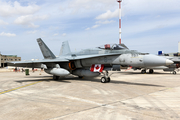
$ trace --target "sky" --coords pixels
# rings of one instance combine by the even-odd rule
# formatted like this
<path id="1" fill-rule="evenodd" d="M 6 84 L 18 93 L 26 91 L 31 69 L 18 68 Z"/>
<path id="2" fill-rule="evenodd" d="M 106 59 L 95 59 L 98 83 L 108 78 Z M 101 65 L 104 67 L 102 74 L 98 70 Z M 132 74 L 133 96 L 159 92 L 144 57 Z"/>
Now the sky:
<path id="1" fill-rule="evenodd" d="M 119 16 L 118 10 L 119 8 L 117 0 L 44 0 L 0 0 L 0 53 L 4 55 L 19 55 L 23 60 L 36 59 L 42 59 L 43 57 L 36 40 L 38 38 L 42 38 L 43 40 L 55 55 L 59 55 L 61 45 L 63 41 L 68 41 L 72 52 L 76 52 L 88 48 L 93 48 L 110 43 L 119 43 Z M 178 43 L 180 40 L 180 0 L 141 0 L 122 0 L 122 42 L 130 49 L 145 53 L 157 54 L 159 50 L 165 53 L 178 52 Z"/>

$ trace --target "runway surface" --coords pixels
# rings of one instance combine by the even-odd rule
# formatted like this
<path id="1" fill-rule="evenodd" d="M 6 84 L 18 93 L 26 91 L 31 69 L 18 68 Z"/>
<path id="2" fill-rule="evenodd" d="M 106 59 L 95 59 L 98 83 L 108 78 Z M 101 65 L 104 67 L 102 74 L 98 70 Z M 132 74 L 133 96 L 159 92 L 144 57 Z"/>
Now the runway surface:
<path id="1" fill-rule="evenodd" d="M 111 83 L 101 83 L 100 80 L 101 77 L 80 79 L 72 75 L 61 79 L 57 81 L 52 80 L 52 76 L 47 74 L 43 72 L 38 71 L 34 73 L 30 72 L 30 76 L 25 76 L 25 73 L 5 72 L 0 72 L 0 120 L 180 120 L 180 72 L 175 75 L 161 71 L 157 71 L 153 74 L 140 74 L 140 71 L 128 70 L 130 71 L 112 72 Z"/>

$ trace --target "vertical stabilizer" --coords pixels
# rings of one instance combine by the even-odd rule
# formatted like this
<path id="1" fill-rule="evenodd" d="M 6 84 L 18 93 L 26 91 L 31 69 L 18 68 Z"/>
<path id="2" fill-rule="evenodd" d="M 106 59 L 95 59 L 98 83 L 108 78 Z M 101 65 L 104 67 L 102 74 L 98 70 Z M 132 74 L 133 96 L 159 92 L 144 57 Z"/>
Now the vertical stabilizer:
<path id="1" fill-rule="evenodd" d="M 45 59 L 55 59 L 56 57 L 55 56 L 47 46 L 42 40 L 41 38 L 38 38 L 37 41 L 41 50 L 42 53 Z"/>
<path id="2" fill-rule="evenodd" d="M 60 56 L 64 55 L 71 54 L 71 52 L 68 41 L 64 41 L 62 44 L 62 46 L 60 52 Z"/>

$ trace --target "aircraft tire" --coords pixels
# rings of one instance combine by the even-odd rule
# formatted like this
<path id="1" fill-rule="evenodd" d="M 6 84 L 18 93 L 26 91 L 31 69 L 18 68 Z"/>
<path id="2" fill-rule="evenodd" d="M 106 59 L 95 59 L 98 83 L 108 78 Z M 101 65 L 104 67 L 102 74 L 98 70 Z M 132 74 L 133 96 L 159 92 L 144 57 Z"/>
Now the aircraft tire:
<path id="1" fill-rule="evenodd" d="M 101 83 L 106 83 L 107 81 L 108 80 L 104 77 L 101 78 Z"/>
<path id="2" fill-rule="evenodd" d="M 59 80 L 59 76 L 57 76 L 53 75 L 53 80 Z"/>
<path id="3" fill-rule="evenodd" d="M 152 70 L 151 68 L 149 71 L 150 74 L 153 74 L 154 72 L 153 68 Z"/>
<path id="4" fill-rule="evenodd" d="M 176 73 L 176 71 L 173 71 L 174 76 Z"/>
<path id="5" fill-rule="evenodd" d="M 109 76 L 107 79 L 107 82 L 110 82 L 111 80 Z"/>
<path id="6" fill-rule="evenodd" d="M 142 70 L 141 73 L 141 74 L 145 74 L 146 72 L 146 70 Z"/>
<path id="7" fill-rule="evenodd" d="M 80 79 L 84 78 L 82 77 L 84 76 L 79 76 Z"/>

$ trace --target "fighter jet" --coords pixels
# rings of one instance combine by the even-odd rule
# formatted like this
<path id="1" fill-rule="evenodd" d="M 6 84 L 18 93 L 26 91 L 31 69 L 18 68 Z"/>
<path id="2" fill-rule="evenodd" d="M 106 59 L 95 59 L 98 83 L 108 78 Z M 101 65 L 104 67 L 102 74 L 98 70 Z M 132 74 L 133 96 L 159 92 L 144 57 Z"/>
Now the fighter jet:
<path id="1" fill-rule="evenodd" d="M 74 75 L 79 76 L 79 78 L 86 77 L 95 77 L 101 75 L 102 75 L 101 82 L 104 83 L 110 82 L 110 76 L 107 71 L 113 70 L 120 71 L 120 67 L 121 65 L 126 66 L 130 66 L 134 68 L 143 69 L 143 70 L 151 67 L 162 66 L 169 66 L 174 63 L 173 62 L 173 61 L 155 55 L 147 54 L 143 54 L 139 52 L 131 50 L 130 50 L 123 44 L 108 44 L 98 47 L 94 49 L 87 49 L 76 53 L 72 53 L 69 46 L 68 41 L 63 42 L 61 47 L 60 54 L 57 58 L 42 40 L 41 38 L 38 38 L 37 41 L 44 57 L 44 59 L 42 60 L 27 61 L 13 62 L 7 64 L 10 66 L 22 67 L 37 68 L 44 68 L 45 72 L 52 75 L 54 80 L 58 80 L 60 76 L 61 77 L 68 76 L 69 74 L 73 74 Z"/>
<path id="2" fill-rule="evenodd" d="M 163 67 L 163 71 L 169 71 L 173 73 L 173 74 L 177 74 L 178 71 L 179 73 L 180 63 L 180 57 L 174 57 L 164 56 L 160 56 L 165 58 L 171 60 L 175 63 L 173 64 L 172 64 L 169 66 L 165 66 Z"/>
<path id="3" fill-rule="evenodd" d="M 149 69 L 149 71 L 150 74 L 154 73 L 154 70 L 163 70 L 165 72 L 170 72 L 175 75 L 176 74 L 178 74 L 176 73 L 180 71 L 179 67 L 180 69 L 180 57 L 173 57 L 161 55 L 159 55 L 159 56 L 170 60 L 174 62 L 173 64 L 165 66 L 155 66 L 151 67 L 153 66 L 144 68 L 133 67 L 132 69 L 137 70 L 139 69 L 140 71 L 142 69 L 141 73 L 144 74 L 147 72 L 145 71 Z"/>

